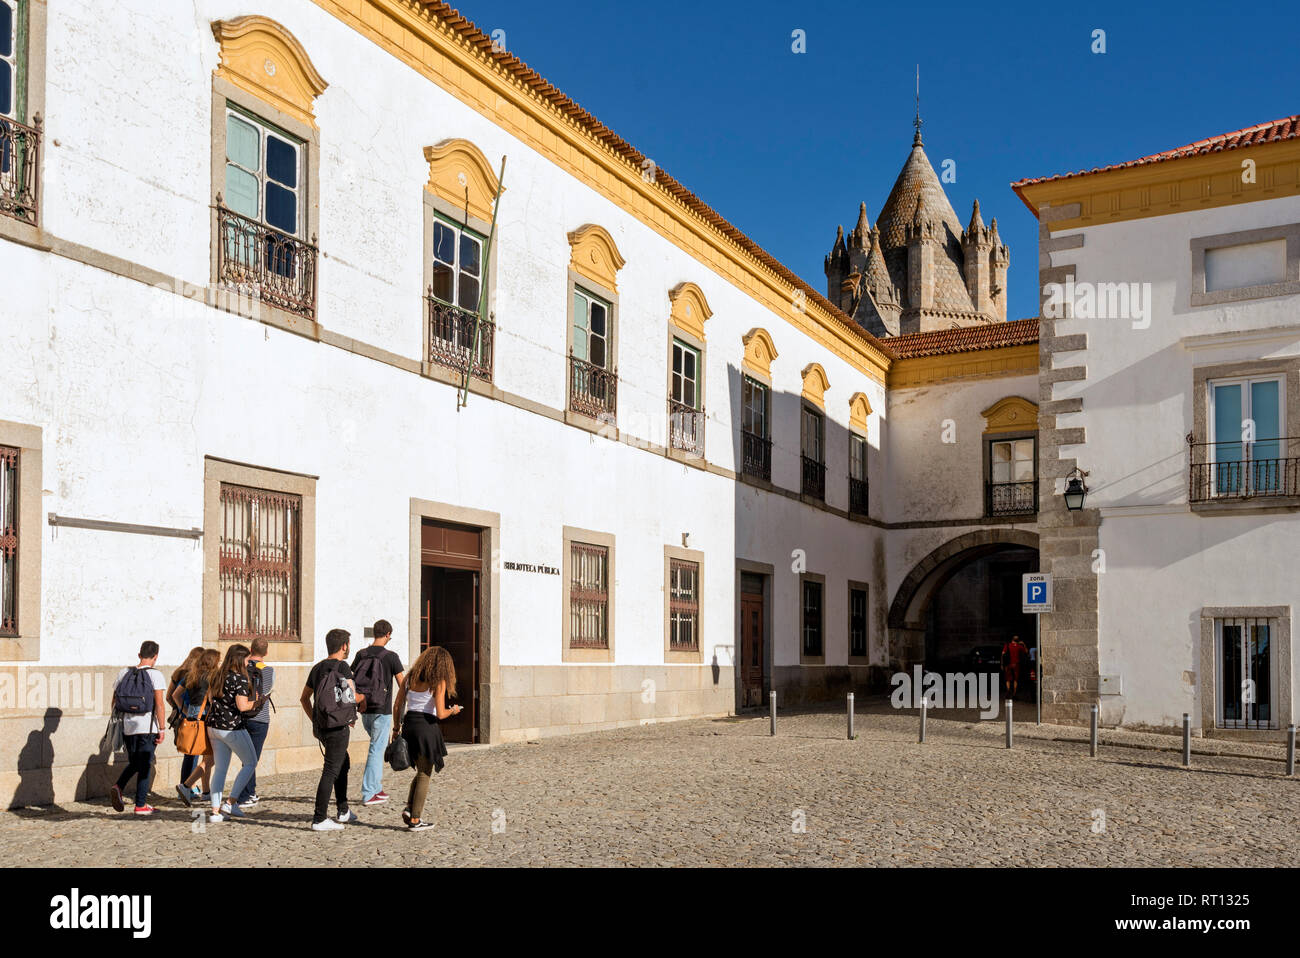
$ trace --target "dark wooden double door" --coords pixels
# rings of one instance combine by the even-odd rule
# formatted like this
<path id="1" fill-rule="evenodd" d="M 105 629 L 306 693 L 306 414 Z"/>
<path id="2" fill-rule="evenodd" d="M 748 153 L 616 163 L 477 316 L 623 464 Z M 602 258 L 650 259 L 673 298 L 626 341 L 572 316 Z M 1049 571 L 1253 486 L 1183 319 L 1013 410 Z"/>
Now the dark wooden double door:
<path id="1" fill-rule="evenodd" d="M 482 531 L 478 529 L 423 520 L 421 533 L 420 652 L 434 645 L 446 648 L 456 665 L 457 696 L 447 704 L 461 704 L 463 712 L 440 723 L 447 742 L 470 743 L 479 741 L 479 635 L 482 567 Z"/>
<path id="2" fill-rule="evenodd" d="M 764 597 L 765 577 L 757 574 L 743 573 L 742 580 L 740 611 L 740 635 L 739 678 L 741 685 L 741 707 L 763 706 L 764 675 Z"/>

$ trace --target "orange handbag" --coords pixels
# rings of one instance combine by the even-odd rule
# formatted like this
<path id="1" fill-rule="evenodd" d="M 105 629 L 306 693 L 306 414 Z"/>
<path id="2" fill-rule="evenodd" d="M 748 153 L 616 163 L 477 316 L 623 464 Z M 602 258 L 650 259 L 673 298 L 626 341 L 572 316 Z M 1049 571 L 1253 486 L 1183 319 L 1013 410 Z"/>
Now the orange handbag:
<path id="1" fill-rule="evenodd" d="M 206 696 L 198 719 L 183 718 L 176 732 L 175 744 L 178 751 L 182 754 L 190 756 L 199 756 L 205 754 L 209 748 L 206 726 L 203 720 L 208 700 Z"/>

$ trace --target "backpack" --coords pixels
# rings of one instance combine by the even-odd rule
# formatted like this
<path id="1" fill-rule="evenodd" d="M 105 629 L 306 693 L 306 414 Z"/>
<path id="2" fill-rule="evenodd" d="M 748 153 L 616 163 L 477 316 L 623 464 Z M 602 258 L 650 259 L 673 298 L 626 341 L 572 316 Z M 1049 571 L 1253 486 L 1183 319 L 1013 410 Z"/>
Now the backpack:
<path id="1" fill-rule="evenodd" d="M 365 711 L 370 712 L 382 711 L 386 703 L 391 679 L 381 650 L 379 654 L 362 654 L 358 656 L 354 671 L 356 692 L 365 696 Z"/>
<path id="2" fill-rule="evenodd" d="M 337 665 L 322 672 L 313 693 L 313 727 L 317 731 L 349 726 L 355 722 L 357 711 L 355 696 L 355 687 L 351 679 L 343 677 Z"/>
<path id="3" fill-rule="evenodd" d="M 154 687 L 147 668 L 139 667 L 130 667 L 122 677 L 114 690 L 114 703 L 116 711 L 129 714 L 140 715 L 153 712 L 154 698 Z"/>
<path id="4" fill-rule="evenodd" d="M 241 713 L 246 720 L 252 719 L 261 712 L 264 706 L 269 703 L 272 711 L 277 711 L 276 707 L 269 694 L 264 693 L 263 688 L 264 675 L 262 670 L 265 666 L 264 662 L 251 663 L 248 669 L 250 688 L 253 694 L 254 704 L 250 709 Z"/>

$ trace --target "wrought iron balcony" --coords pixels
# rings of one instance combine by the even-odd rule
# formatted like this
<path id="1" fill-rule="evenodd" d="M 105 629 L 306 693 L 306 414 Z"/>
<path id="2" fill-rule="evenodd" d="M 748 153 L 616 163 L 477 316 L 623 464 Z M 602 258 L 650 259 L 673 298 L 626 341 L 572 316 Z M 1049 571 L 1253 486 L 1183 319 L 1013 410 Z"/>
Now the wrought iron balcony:
<path id="1" fill-rule="evenodd" d="M 867 515 L 869 511 L 868 501 L 868 480 L 849 477 L 849 510 L 851 514 Z"/>
<path id="2" fill-rule="evenodd" d="M 1288 437 L 1247 442 L 1189 443 L 1189 502 L 1196 503 L 1264 498 L 1300 497 L 1300 438 Z"/>
<path id="3" fill-rule="evenodd" d="M 742 473 L 767 481 L 771 481 L 771 453 L 772 443 L 770 439 L 746 430 L 742 430 Z"/>
<path id="4" fill-rule="evenodd" d="M 571 410 L 594 418 L 613 421 L 617 411 L 617 373 L 578 358 L 570 354 L 570 372 L 569 405 Z"/>
<path id="5" fill-rule="evenodd" d="M 1038 510 L 1037 480 L 1014 482 L 992 482 L 986 484 L 986 515 L 991 517 L 1023 515 L 1035 515 Z"/>
<path id="6" fill-rule="evenodd" d="M 41 117 L 37 114 L 34 126 L 30 127 L 7 118 L 0 118 L 0 213 L 34 226 L 38 225 L 38 208 L 40 161 Z"/>
<path id="7" fill-rule="evenodd" d="M 494 323 L 480 318 L 479 314 L 436 300 L 430 291 L 426 298 L 429 328 L 428 349 L 428 362 L 463 373 L 468 368 L 471 376 L 491 382 L 493 374 Z M 477 326 L 477 345 L 475 342 Z"/>
<path id="8" fill-rule="evenodd" d="M 256 300 L 311 319 L 315 319 L 317 247 L 309 243 L 242 216 L 223 206 L 218 195 L 217 215 L 218 283 Z"/>
<path id="9" fill-rule="evenodd" d="M 703 455 L 705 432 L 705 414 L 702 408 L 698 410 L 684 403 L 669 399 L 668 404 L 669 430 L 669 440 L 671 448 L 685 451 L 697 455 Z"/>
<path id="10" fill-rule="evenodd" d="M 825 481 L 826 465 L 805 455 L 801 456 L 802 470 L 801 492 L 805 495 L 824 500 L 825 496 Z"/>

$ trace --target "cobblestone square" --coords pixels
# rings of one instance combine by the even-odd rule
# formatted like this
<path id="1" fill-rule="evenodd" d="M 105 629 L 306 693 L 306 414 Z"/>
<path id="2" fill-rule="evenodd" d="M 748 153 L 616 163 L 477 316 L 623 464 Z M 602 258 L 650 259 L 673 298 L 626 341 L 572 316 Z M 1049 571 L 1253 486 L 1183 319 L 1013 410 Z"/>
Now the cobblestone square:
<path id="1" fill-rule="evenodd" d="M 856 741 L 847 740 L 843 713 L 784 714 L 772 739 L 766 715 L 690 721 L 452 751 L 445 771 L 435 778 L 425 815 L 437 828 L 408 835 L 399 817 L 411 773 L 386 773 L 387 806 L 357 809 L 361 823 L 325 835 L 309 830 L 315 772 L 273 777 L 258 784 L 262 800 L 243 821 L 195 827 L 191 814 L 169 793 L 172 782 L 155 782 L 158 812 L 151 820 L 113 812 L 106 800 L 0 814 L 0 865 L 88 866 L 307 865 L 348 861 L 358 865 L 672 866 L 799 865 L 1290 866 L 1297 860 L 1300 781 L 1285 778 L 1280 748 L 1197 741 L 1192 769 L 1182 769 L 1178 738 L 1105 732 L 1099 757 L 1089 758 L 1085 730 L 1018 724 L 1015 749 L 1003 748 L 1002 723 L 930 718 L 927 743 L 918 745 L 916 714 L 892 711 L 877 702 L 859 710 Z M 349 789 L 359 794 L 360 766 L 354 761 Z"/>

